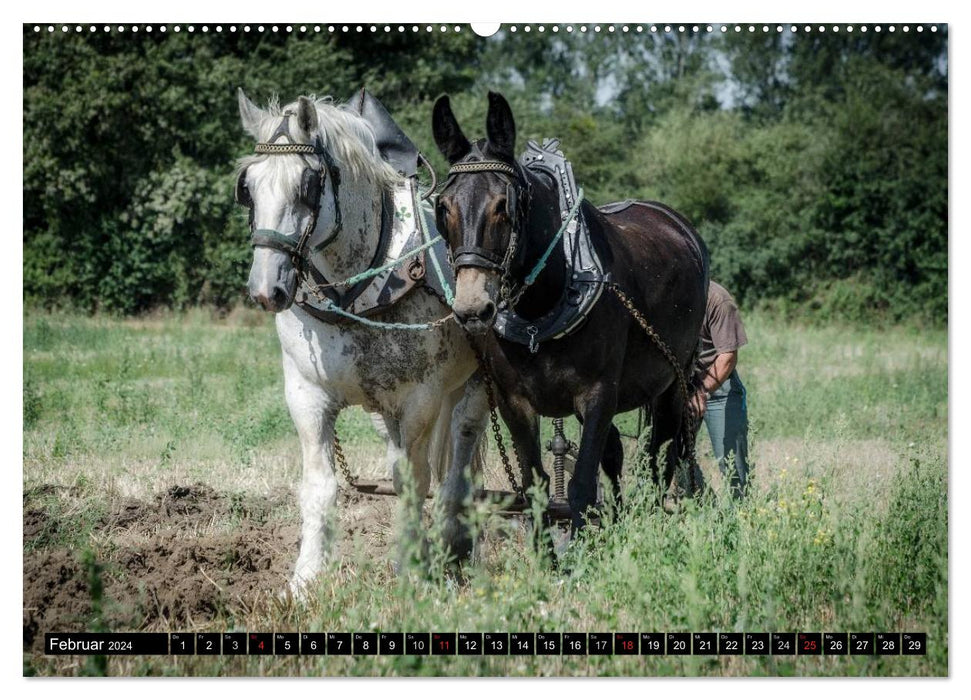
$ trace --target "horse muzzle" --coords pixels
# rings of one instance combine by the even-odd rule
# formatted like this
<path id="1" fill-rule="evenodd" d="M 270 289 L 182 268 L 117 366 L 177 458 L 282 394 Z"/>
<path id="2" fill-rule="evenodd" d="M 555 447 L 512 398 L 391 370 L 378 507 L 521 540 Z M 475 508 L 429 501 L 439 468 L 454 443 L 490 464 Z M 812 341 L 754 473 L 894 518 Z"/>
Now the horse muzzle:
<path id="1" fill-rule="evenodd" d="M 277 313 L 287 310 L 293 303 L 296 290 L 296 270 L 292 268 L 273 281 L 266 279 L 254 280 L 251 273 L 248 289 L 250 296 L 260 307 L 266 311 Z"/>
<path id="2" fill-rule="evenodd" d="M 460 309 L 458 305 L 453 306 L 453 312 L 456 319 L 463 328 L 474 335 L 483 335 L 491 329 L 495 320 L 497 311 L 495 303 L 490 300 L 479 308 L 475 310 L 464 309 Z"/>
<path id="3" fill-rule="evenodd" d="M 455 318 L 464 329 L 475 335 L 483 335 L 491 329 L 497 315 L 497 307 L 494 300 L 496 283 L 496 273 L 473 267 L 458 268 L 456 283 L 456 294 L 452 308 Z"/>

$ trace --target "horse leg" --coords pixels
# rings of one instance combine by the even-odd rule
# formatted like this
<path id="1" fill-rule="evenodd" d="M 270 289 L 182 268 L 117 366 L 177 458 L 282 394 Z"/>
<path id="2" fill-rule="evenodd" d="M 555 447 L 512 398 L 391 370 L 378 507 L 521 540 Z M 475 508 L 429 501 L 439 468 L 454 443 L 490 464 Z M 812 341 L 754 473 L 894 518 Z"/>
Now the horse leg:
<path id="1" fill-rule="evenodd" d="M 301 442 L 303 462 L 299 499 L 302 521 L 300 550 L 290 586 L 295 595 L 301 595 L 305 586 L 318 575 L 330 553 L 338 489 L 338 483 L 334 468 L 334 427 L 341 404 L 328 394 L 318 385 L 305 380 L 298 370 L 285 361 L 286 400 Z"/>
<path id="2" fill-rule="evenodd" d="M 515 454 L 522 469 L 522 490 L 528 499 L 530 489 L 538 483 L 538 487 L 548 494 L 549 490 L 549 476 L 542 468 L 542 453 L 540 447 L 540 426 L 538 416 L 526 399 L 516 396 L 500 396 L 498 403 L 499 411 L 510 433 L 512 440 Z M 533 523 L 533 543 L 538 552 L 546 554 L 553 566 L 557 566 L 551 527 L 552 523 L 548 513 L 544 513 L 541 523 Z"/>
<path id="3" fill-rule="evenodd" d="M 372 425 L 379 436 L 386 443 L 385 472 L 391 479 L 397 494 L 400 481 L 400 471 L 407 457 L 401 446 L 400 433 L 397 420 L 391 416 L 371 412 L 370 417 Z"/>
<path id="4" fill-rule="evenodd" d="M 400 494 L 404 494 L 406 485 L 410 486 L 414 502 L 401 498 L 399 520 L 402 526 L 398 536 L 398 562 L 403 563 L 410 560 L 410 553 L 420 560 L 425 557 L 427 544 L 422 529 L 422 516 L 424 503 L 429 491 L 431 479 L 431 470 L 428 457 L 430 439 L 434 428 L 434 423 L 440 411 L 441 397 L 435 397 L 431 391 L 419 388 L 403 398 L 401 405 L 403 409 L 399 424 L 401 444 L 411 468 L 397 471 L 399 479 L 394 489 Z"/>
<path id="5" fill-rule="evenodd" d="M 611 422 L 608 432 L 601 462 L 602 467 L 610 482 L 618 510 L 622 505 L 622 501 L 620 481 L 623 467 L 624 453 L 620 435 L 618 428 Z"/>
<path id="6" fill-rule="evenodd" d="M 522 488 L 524 492 L 528 491 L 538 480 L 542 488 L 548 492 L 549 476 L 542 468 L 542 453 L 540 447 L 540 428 L 538 416 L 526 399 L 517 396 L 509 397 L 499 397 L 499 412 L 509 431 L 512 439 L 515 454 L 522 468 Z"/>
<path id="7" fill-rule="evenodd" d="M 408 465 L 408 456 L 402 440 L 400 422 L 392 417 L 384 416 L 384 425 L 386 433 L 387 447 L 385 461 L 387 470 L 390 475 L 395 493 L 400 496 L 403 492 L 406 475 L 404 471 Z"/>
<path id="8" fill-rule="evenodd" d="M 620 486 L 624 457 L 624 452 L 619 429 L 611 422 L 608 432 L 601 463 L 604 472 L 611 484 L 613 494 L 619 508 L 622 500 Z M 577 415 L 578 422 L 583 425 L 582 416 Z"/>
<path id="9" fill-rule="evenodd" d="M 597 475 L 611 427 L 616 404 L 616 393 L 611 391 L 601 384 L 582 401 L 583 426 L 578 456 L 573 477 L 570 482 L 568 490 L 568 498 L 572 513 L 572 532 L 574 536 L 585 524 L 587 508 L 595 504 L 597 493 Z"/>
<path id="10" fill-rule="evenodd" d="M 440 489 L 438 503 L 443 522 L 443 537 L 445 545 L 452 556 L 460 560 L 471 555 L 473 543 L 467 527 L 460 519 L 471 490 L 470 477 L 476 463 L 476 450 L 488 419 L 488 401 L 482 374 L 477 371 L 466 383 L 461 390 L 462 394 L 452 413 L 451 424 L 452 453 L 449 469 Z"/>

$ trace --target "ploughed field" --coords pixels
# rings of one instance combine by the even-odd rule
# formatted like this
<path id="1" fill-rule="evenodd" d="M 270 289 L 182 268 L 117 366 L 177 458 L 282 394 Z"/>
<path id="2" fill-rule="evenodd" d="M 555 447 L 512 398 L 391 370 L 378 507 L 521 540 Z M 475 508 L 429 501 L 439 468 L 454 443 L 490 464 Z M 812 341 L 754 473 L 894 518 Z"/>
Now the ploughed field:
<path id="1" fill-rule="evenodd" d="M 24 317 L 23 620 L 25 674 L 77 675 L 101 670 L 86 658 L 42 656 L 43 634 L 50 631 L 246 631 L 609 632 L 698 631 L 927 632 L 927 656 L 664 657 L 110 657 L 108 674 L 188 675 L 261 674 L 392 675 L 942 675 L 947 673 L 947 338 L 945 330 L 796 325 L 754 313 L 745 318 L 751 345 L 742 350 L 739 369 L 748 390 L 752 490 L 741 504 L 725 499 L 717 473 L 711 475 L 718 497 L 669 517 L 654 507 L 655 495 L 635 457 L 636 441 L 626 439 L 625 510 L 618 520 L 609 517 L 568 548 L 560 537 L 558 570 L 529 546 L 529 527 L 479 506 L 470 516 L 481 537 L 476 561 L 457 570 L 447 567 L 434 543 L 421 558 L 418 543 L 398 543 L 397 499 L 341 490 L 335 562 L 309 600 L 298 603 L 281 594 L 294 565 L 300 532 L 295 489 L 300 473 L 299 444 L 285 405 L 279 347 L 270 317 L 244 310 L 221 319 L 196 311 L 129 319 L 29 312 Z M 382 477 L 384 448 L 363 411 L 348 408 L 338 427 L 353 472 L 365 477 Z M 485 482 L 492 489 L 508 488 L 490 435 Z M 698 448 L 710 475 L 713 464 L 703 429 Z M 617 419 L 624 434 L 637 432 L 635 413 Z"/>

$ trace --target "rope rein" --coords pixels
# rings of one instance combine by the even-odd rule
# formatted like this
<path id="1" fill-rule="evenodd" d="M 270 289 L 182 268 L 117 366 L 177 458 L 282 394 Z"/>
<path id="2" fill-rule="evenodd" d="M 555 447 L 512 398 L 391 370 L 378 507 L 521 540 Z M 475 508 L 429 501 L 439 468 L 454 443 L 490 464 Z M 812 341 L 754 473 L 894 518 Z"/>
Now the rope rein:
<path id="1" fill-rule="evenodd" d="M 542 255 L 524 281 L 523 289 L 532 285 L 545 267 L 549 257 L 562 237 L 569 225 L 576 217 L 584 197 L 584 189 L 580 187 L 577 194 L 576 200 L 563 221 L 561 226 Z"/>
<path id="2" fill-rule="evenodd" d="M 407 259 L 432 247 L 442 238 L 438 235 L 437 237 L 409 251 L 381 266 L 376 268 L 370 268 L 358 274 L 352 276 L 342 281 L 323 284 L 316 284 L 309 288 L 310 291 L 320 298 L 317 292 L 324 289 L 337 287 L 350 286 L 362 281 L 379 275 L 387 271 L 395 268 Z"/>

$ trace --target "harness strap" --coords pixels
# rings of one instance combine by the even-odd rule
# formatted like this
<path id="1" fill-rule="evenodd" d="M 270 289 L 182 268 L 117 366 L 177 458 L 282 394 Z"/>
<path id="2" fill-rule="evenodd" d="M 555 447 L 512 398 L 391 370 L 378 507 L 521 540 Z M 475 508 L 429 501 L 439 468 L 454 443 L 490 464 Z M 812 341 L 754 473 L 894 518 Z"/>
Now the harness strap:
<path id="1" fill-rule="evenodd" d="M 313 284 L 308 284 L 308 291 L 325 304 L 335 305 L 339 307 L 350 307 L 368 285 L 370 277 L 361 277 L 353 282 L 353 286 L 342 294 L 336 291 L 335 287 L 344 285 L 330 283 L 315 266 L 309 265 L 308 275 L 313 279 Z M 392 216 L 391 194 L 386 192 L 382 197 L 381 228 L 377 248 L 368 267 L 372 269 L 386 257 L 391 238 Z M 304 302 L 297 301 L 297 304 L 319 319 L 329 322 L 334 321 L 321 314 L 326 313 Z"/>
<path id="2" fill-rule="evenodd" d="M 481 160 L 483 161 L 465 162 L 457 163 L 451 166 L 448 172 L 448 177 L 457 174 L 483 172 L 501 172 L 509 175 L 516 176 L 519 174 L 514 166 L 501 161 L 489 160 Z"/>
<path id="3" fill-rule="evenodd" d="M 549 257 L 559 242 L 564 233 L 577 214 L 584 197 L 584 192 L 582 187 L 579 188 L 576 200 L 568 213 L 564 218 L 560 228 L 544 252 L 525 279 L 523 286 L 528 287 L 534 283 L 536 279 L 545 267 Z M 574 274 L 574 279 L 579 279 L 578 275 Z"/>
<path id="4" fill-rule="evenodd" d="M 251 236 L 251 245 L 254 247 L 265 247 L 279 250 L 289 255 L 293 255 L 296 251 L 298 242 L 294 236 L 288 235 L 272 229 L 256 229 Z"/>
<path id="5" fill-rule="evenodd" d="M 258 154 L 277 155 L 304 154 L 310 155 L 315 154 L 320 155 L 323 151 L 318 144 L 308 144 L 292 143 L 280 144 L 265 142 L 267 143 L 257 143 L 254 148 L 254 152 Z M 278 133 L 274 138 L 278 138 L 281 135 L 287 135 Z"/>
<path id="6" fill-rule="evenodd" d="M 457 269 L 463 266 L 473 266 L 496 270 L 502 272 L 503 268 L 504 258 L 497 255 L 492 251 L 478 246 L 464 245 L 456 248 L 453 252 L 453 265 Z"/>

